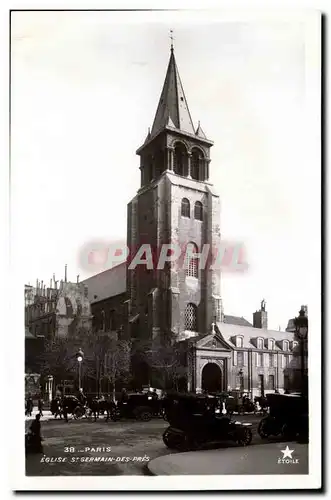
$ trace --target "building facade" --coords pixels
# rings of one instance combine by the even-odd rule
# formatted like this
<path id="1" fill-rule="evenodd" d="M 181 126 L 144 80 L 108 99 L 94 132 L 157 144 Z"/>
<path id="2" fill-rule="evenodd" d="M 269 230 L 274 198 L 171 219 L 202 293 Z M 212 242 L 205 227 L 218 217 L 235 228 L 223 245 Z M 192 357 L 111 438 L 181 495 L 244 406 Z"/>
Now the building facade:
<path id="1" fill-rule="evenodd" d="M 220 214 L 220 199 L 209 179 L 212 141 L 207 138 L 200 125 L 194 128 L 172 48 L 165 79 L 153 124 L 143 144 L 137 151 L 140 161 L 141 183 L 136 195 L 128 205 L 127 245 L 133 255 L 146 244 L 152 248 L 153 257 L 159 256 L 161 245 L 175 244 L 184 249 L 190 248 L 189 259 L 181 265 L 166 264 L 164 268 L 158 270 L 155 259 L 151 270 L 145 265 L 129 268 L 130 261 L 85 280 L 91 305 L 94 330 L 119 331 L 121 336 L 129 340 L 133 347 L 131 366 L 133 374 L 142 383 L 160 384 L 151 367 L 155 364 L 154 353 L 159 357 L 161 351 L 170 347 L 177 352 L 181 367 L 181 388 L 194 391 L 242 389 L 254 396 L 276 391 L 282 392 L 291 388 L 291 382 L 297 369 L 297 343 L 292 330 L 284 331 L 268 330 L 268 316 L 265 301 L 261 301 L 261 307 L 253 313 L 253 322 L 224 314 L 221 295 L 221 272 L 217 269 L 199 269 L 198 260 L 204 244 L 216 249 L 221 241 Z M 136 347 L 149 355 L 137 362 L 135 358 Z"/>
<path id="2" fill-rule="evenodd" d="M 66 338 L 82 327 L 89 331 L 92 327 L 92 316 L 88 296 L 87 287 L 82 283 L 75 283 L 69 282 L 65 279 L 60 282 L 59 288 L 57 281 L 51 280 L 49 287 L 38 281 L 35 288 L 25 284 L 25 326 L 34 337 L 52 338 L 56 337 L 61 338 Z"/>

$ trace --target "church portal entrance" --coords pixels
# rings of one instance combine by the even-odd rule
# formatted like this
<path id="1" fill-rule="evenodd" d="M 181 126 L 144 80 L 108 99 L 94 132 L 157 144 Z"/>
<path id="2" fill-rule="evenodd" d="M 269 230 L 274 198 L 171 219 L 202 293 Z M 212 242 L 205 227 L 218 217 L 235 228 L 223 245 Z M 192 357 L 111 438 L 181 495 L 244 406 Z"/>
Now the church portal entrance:
<path id="1" fill-rule="evenodd" d="M 206 390 L 210 393 L 215 392 L 219 392 L 223 390 L 223 381 L 222 372 L 219 366 L 215 363 L 209 362 L 204 367 L 202 371 L 202 379 L 201 384 L 202 390 Z"/>

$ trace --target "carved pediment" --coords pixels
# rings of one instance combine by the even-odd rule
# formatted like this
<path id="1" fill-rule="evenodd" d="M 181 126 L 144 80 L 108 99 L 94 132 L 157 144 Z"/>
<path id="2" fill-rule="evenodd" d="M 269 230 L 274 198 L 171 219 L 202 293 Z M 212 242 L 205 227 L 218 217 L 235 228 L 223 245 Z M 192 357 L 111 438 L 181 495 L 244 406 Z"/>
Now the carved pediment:
<path id="1" fill-rule="evenodd" d="M 229 351 L 230 349 L 229 345 L 217 334 L 210 334 L 205 337 L 197 342 L 196 346 L 198 347 L 196 348 L 213 349 L 220 349 Z"/>

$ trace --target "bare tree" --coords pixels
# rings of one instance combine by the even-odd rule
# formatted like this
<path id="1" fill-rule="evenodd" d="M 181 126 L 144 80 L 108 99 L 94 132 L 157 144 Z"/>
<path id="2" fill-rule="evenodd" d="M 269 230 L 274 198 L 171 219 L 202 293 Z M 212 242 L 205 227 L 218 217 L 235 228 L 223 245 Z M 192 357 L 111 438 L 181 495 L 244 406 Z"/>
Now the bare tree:
<path id="1" fill-rule="evenodd" d="M 101 380 L 107 380 L 113 386 L 113 392 L 115 392 L 115 386 L 118 381 L 128 379 L 128 375 L 130 364 L 130 343 L 126 341 L 118 339 L 118 335 L 113 332 L 108 332 L 100 331 L 92 336 L 87 338 L 83 348 L 84 354 L 84 358 L 85 374 L 90 378 L 94 379 L 97 387 L 97 392 L 101 393 Z"/>
<path id="2" fill-rule="evenodd" d="M 162 345 L 156 345 L 148 341 L 146 342 L 141 342 L 137 348 L 137 352 L 139 352 L 141 360 L 147 363 L 153 373 L 153 378 L 155 382 L 157 378 L 158 385 L 162 385 L 162 389 L 171 389 L 179 390 L 181 379 L 185 378 L 187 374 L 186 354 L 175 344 L 166 346 Z"/>

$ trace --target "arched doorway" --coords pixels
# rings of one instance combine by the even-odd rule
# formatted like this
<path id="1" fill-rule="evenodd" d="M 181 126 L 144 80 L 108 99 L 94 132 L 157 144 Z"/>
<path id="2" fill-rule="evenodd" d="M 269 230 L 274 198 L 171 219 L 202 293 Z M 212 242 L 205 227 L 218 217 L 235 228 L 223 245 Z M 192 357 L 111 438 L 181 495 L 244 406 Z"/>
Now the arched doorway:
<path id="1" fill-rule="evenodd" d="M 208 391 L 209 393 L 223 391 L 223 381 L 222 370 L 216 363 L 210 362 L 203 367 L 201 384 L 202 390 Z"/>

